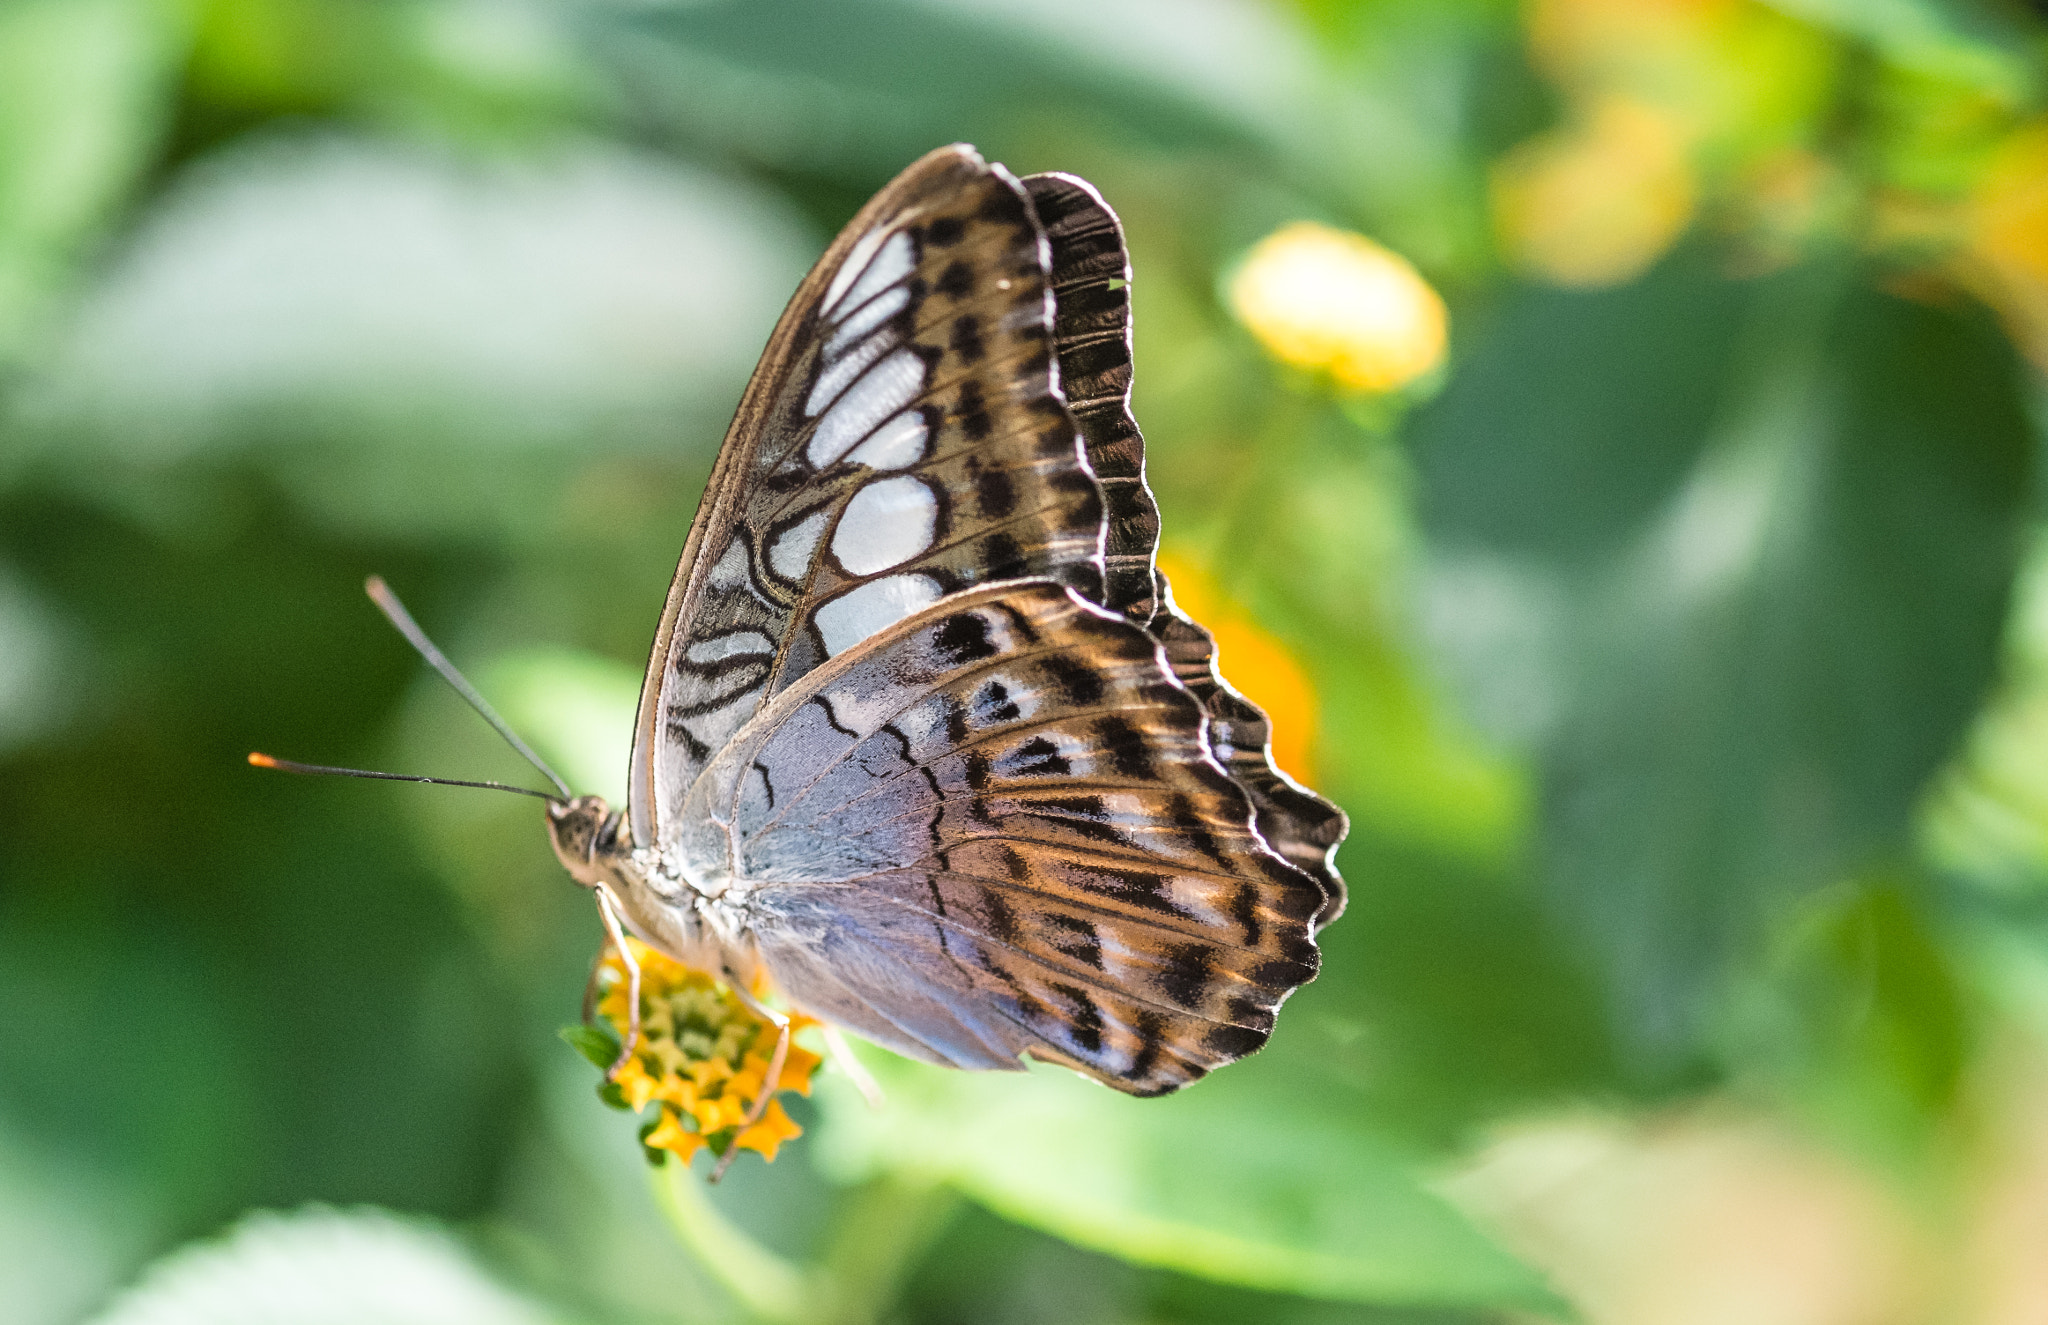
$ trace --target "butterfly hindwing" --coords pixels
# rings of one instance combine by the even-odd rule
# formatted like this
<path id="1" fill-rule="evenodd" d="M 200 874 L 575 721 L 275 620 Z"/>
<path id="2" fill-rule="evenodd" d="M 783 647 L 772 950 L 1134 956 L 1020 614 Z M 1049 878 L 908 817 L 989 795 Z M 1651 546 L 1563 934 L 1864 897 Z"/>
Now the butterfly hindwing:
<path id="1" fill-rule="evenodd" d="M 1161 1094 L 1264 1043 L 1279 1003 L 1316 970 L 1311 925 L 1325 895 L 1260 841 L 1246 794 L 1207 753 L 1202 705 L 1174 678 L 1149 632 L 1054 582 L 1036 580 L 985 585 L 900 624 L 785 690 L 715 759 L 691 792 L 678 846 L 693 876 L 726 879 L 746 896 L 760 958 L 786 996 L 902 1051 L 964 1067 L 1006 1066 L 1022 1053 L 1070 1065 L 1131 1093 Z"/>
<path id="2" fill-rule="evenodd" d="M 1348 820 L 1340 809 L 1281 772 L 1270 757 L 1271 724 L 1265 712 L 1227 684 L 1217 670 L 1214 637 L 1175 605 L 1161 575 L 1161 605 L 1152 627 L 1178 680 L 1202 702 L 1210 718 L 1207 731 L 1211 754 L 1249 794 L 1259 833 L 1279 855 L 1316 882 L 1326 898 L 1315 919 L 1317 929 L 1339 918 L 1346 904 L 1346 888 L 1334 865 L 1334 853 L 1348 831 Z"/>
<path id="3" fill-rule="evenodd" d="M 1022 184 L 964 147 L 936 151 L 897 178 L 850 225 L 795 294 L 743 399 L 691 533 L 657 635 L 636 732 L 631 820 L 636 841 L 656 842 L 670 833 L 669 815 L 715 751 L 772 695 L 830 657 L 948 594 L 993 579 L 1040 575 L 1101 594 L 1102 500 L 1057 383 L 1049 247 Z"/>

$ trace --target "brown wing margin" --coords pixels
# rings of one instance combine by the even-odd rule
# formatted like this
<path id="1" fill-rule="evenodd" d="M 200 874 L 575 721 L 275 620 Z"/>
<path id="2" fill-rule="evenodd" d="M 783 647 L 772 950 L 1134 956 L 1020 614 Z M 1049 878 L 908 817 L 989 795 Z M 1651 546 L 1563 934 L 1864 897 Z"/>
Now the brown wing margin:
<path id="1" fill-rule="evenodd" d="M 1022 178 L 1050 244 L 1056 305 L 1054 335 L 1063 389 L 1106 499 L 1105 606 L 1148 628 L 1159 639 L 1178 678 L 1203 704 L 1209 715 L 1211 752 L 1254 802 L 1257 829 L 1278 854 L 1315 880 L 1327 898 L 1314 923 L 1323 926 L 1340 916 L 1347 894 L 1332 857 L 1349 828 L 1343 811 L 1281 773 L 1269 758 L 1270 723 L 1264 712 L 1228 685 L 1217 670 L 1213 637 L 1174 605 L 1165 578 L 1154 565 L 1160 524 L 1156 502 L 1145 481 L 1143 438 L 1128 403 L 1133 379 L 1130 306 L 1130 266 L 1120 222 L 1093 186 L 1069 174 L 1047 173 Z"/>
<path id="2" fill-rule="evenodd" d="M 1054 336 L 1062 389 L 1082 436 L 1087 457 L 1103 489 L 1108 519 L 1105 547 L 1105 605 L 1142 625 L 1150 625 L 1158 606 L 1154 560 L 1160 527 L 1157 506 L 1145 482 L 1143 439 L 1129 407 L 1132 373 L 1129 288 L 1130 267 L 1120 223 L 1092 185 L 1066 174 L 1037 174 L 1022 178 L 1052 250 L 1052 286 L 1056 302 Z"/>

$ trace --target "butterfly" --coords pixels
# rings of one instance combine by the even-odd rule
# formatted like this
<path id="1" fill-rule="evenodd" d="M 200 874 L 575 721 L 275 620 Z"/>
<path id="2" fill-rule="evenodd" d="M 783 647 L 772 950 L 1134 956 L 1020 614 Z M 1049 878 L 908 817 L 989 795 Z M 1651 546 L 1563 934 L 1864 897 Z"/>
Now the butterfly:
<path id="1" fill-rule="evenodd" d="M 789 1005 L 911 1058 L 967 1070 L 1021 1070 L 1023 1057 L 1064 1065 L 1132 1095 L 1160 1096 L 1264 1045 L 1281 1002 L 1317 973 L 1315 935 L 1346 903 L 1333 859 L 1346 818 L 1273 765 L 1266 715 L 1220 679 L 1211 635 L 1178 608 L 1155 560 L 1159 523 L 1131 410 L 1130 267 L 1119 221 L 1094 188 L 1069 174 L 1015 175 L 957 144 L 911 164 L 857 214 L 795 291 L 741 400 L 689 532 L 656 632 L 635 723 L 627 805 L 616 811 L 599 797 L 547 797 L 551 846 L 574 879 L 594 890 L 619 948 L 618 920 L 653 947 L 748 991 L 764 977 Z M 491 717 L 392 600 L 392 620 Z"/>
<path id="2" fill-rule="evenodd" d="M 616 813 L 594 796 L 550 805 L 550 839 L 572 877 L 608 891 L 640 937 L 682 961 L 751 983 L 762 971 L 790 1003 L 901 1054 L 957 1068 L 1018 1070 L 1023 1055 L 1062 1064 L 1135 1095 L 1162 1095 L 1264 1044 L 1280 1002 L 1317 972 L 1315 933 L 1345 905 L 1333 854 L 1347 827 L 1342 813 L 1274 767 L 1265 716 L 1219 678 L 1211 636 L 1178 609 L 1154 560 L 1159 523 L 1132 414 L 1128 259 L 1118 219 L 1092 187 L 1067 174 L 1015 175 L 956 144 L 909 166 L 859 212 L 798 288 L 745 392 L 697 512 L 657 629 L 636 719 L 627 808 Z"/>

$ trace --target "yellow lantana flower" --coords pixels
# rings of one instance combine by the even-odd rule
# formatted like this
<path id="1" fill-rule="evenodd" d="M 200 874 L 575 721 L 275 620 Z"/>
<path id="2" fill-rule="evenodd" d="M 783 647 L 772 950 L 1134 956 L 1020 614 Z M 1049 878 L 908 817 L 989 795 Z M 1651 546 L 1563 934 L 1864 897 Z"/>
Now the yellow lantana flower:
<path id="1" fill-rule="evenodd" d="M 1445 357 L 1448 318 L 1441 297 L 1404 259 L 1361 235 L 1305 220 L 1284 226 L 1254 246 L 1229 282 L 1228 297 L 1234 313 L 1273 356 L 1293 366 L 1329 374 L 1344 390 L 1385 393 L 1405 385 L 1435 369 Z"/>
<path id="2" fill-rule="evenodd" d="M 779 1029 L 748 1007 L 729 986 L 631 938 L 626 939 L 641 972 L 640 1037 L 634 1052 L 600 1091 L 607 1101 L 636 1112 L 659 1106 L 640 1137 L 652 1160 L 673 1154 L 686 1164 L 703 1147 L 723 1157 L 732 1146 L 753 1150 L 772 1162 L 782 1144 L 803 1131 L 774 1099 L 753 1125 L 744 1125 L 760 1094 L 777 1045 Z M 631 1024 L 627 970 L 616 950 L 608 950 L 599 963 L 597 1015 L 613 1030 L 613 1047 L 585 1049 L 594 1060 L 614 1052 Z M 820 1057 L 792 1041 L 774 1089 L 808 1094 Z M 789 1013 L 792 1035 L 819 1022 L 800 1013 Z"/>
<path id="3" fill-rule="evenodd" d="M 1312 681 L 1284 643 L 1255 623 L 1243 608 L 1230 600 L 1201 564 L 1164 549 L 1158 556 L 1159 569 L 1168 576 L 1177 605 L 1204 624 L 1216 642 L 1216 664 L 1227 682 L 1266 713 L 1271 723 L 1271 757 L 1281 770 L 1304 782 L 1314 783 L 1319 775 L 1311 753 L 1317 726 L 1318 705 Z"/>

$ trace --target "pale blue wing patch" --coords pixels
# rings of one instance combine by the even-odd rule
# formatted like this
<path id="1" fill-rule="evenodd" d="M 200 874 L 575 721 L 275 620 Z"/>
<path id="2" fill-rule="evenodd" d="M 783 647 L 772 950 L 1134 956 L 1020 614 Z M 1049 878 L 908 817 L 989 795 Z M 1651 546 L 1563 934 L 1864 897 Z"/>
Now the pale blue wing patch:
<path id="1" fill-rule="evenodd" d="M 1051 582 L 1024 580 L 958 593 L 783 691 L 709 766 L 686 803 L 676 859 L 686 877 L 727 879 L 759 956 L 790 1000 L 937 1061 L 979 1066 L 1025 1053 L 1068 1064 L 1136 1094 L 1166 1091 L 1263 1043 L 1278 1003 L 1316 968 L 1309 927 L 1323 894 L 1259 841 L 1246 795 L 1207 754 L 1201 705 L 1176 682 L 1147 631 Z"/>

